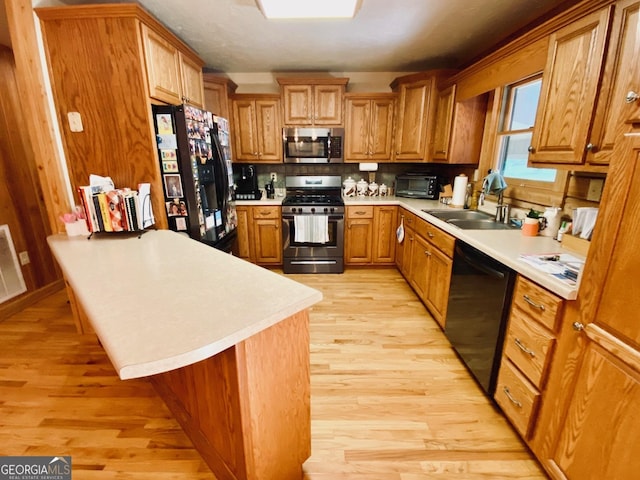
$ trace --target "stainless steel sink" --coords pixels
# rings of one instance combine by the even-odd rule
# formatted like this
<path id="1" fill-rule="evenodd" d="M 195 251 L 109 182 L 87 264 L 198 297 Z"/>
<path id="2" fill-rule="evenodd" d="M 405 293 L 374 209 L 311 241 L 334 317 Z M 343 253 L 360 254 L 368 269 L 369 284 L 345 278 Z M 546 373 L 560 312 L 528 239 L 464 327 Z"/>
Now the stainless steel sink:
<path id="1" fill-rule="evenodd" d="M 469 230 L 510 230 L 518 228 L 506 223 L 497 222 L 489 217 L 490 218 L 478 219 L 464 219 L 454 218 L 446 221 L 450 224 L 462 229 Z"/>
<path id="2" fill-rule="evenodd" d="M 440 219 L 445 221 L 453 219 L 468 220 L 491 220 L 493 217 L 486 213 L 480 211 L 474 210 L 456 210 L 448 209 L 446 210 L 423 210 L 423 211 Z"/>

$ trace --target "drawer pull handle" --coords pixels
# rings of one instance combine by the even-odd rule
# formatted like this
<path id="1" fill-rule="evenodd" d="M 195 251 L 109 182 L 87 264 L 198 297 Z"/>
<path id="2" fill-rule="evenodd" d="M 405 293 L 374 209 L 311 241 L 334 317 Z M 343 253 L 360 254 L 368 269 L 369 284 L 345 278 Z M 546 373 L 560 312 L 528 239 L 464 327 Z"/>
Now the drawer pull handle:
<path id="1" fill-rule="evenodd" d="M 522 342 L 519 338 L 515 338 L 514 341 L 517 347 L 525 353 L 529 354 L 531 357 L 535 357 L 535 352 L 527 348 Z"/>
<path id="2" fill-rule="evenodd" d="M 505 386 L 503 389 L 504 392 L 507 397 L 516 407 L 521 408 L 522 408 L 522 403 L 514 398 L 511 393 L 508 387 Z"/>
<path id="3" fill-rule="evenodd" d="M 434 234 L 431 232 L 427 232 L 428 237 L 430 238 L 434 238 Z"/>
<path id="4" fill-rule="evenodd" d="M 523 295 L 524 300 L 532 306 L 541 310 L 542 311 L 546 310 L 544 305 L 535 303 L 527 294 Z"/>
<path id="5" fill-rule="evenodd" d="M 368 212 L 364 211 L 355 211 L 354 213 L 357 215 L 364 215 Z"/>

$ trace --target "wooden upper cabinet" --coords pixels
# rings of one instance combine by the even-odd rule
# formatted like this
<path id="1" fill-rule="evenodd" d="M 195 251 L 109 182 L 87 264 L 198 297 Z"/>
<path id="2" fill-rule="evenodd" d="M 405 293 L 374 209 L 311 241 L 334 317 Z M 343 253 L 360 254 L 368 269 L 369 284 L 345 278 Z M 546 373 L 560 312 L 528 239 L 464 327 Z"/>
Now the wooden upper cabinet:
<path id="1" fill-rule="evenodd" d="M 437 96 L 433 138 L 432 159 L 446 161 L 449 155 L 449 148 L 452 132 L 452 124 L 454 108 L 455 92 L 455 84 L 445 89 L 439 90 Z"/>
<path id="2" fill-rule="evenodd" d="M 240 94 L 233 97 L 233 126 L 232 133 L 234 140 L 234 159 L 238 162 L 253 162 L 276 163 L 282 162 L 282 138 L 281 103 L 278 96 L 266 94 L 262 95 Z"/>
<path id="3" fill-rule="evenodd" d="M 202 108 L 204 107 L 204 96 L 202 74 L 203 62 L 192 55 L 187 55 L 165 37 L 143 23 L 141 29 L 143 40 L 145 62 L 149 87 L 149 96 L 161 102 L 175 105 L 186 103 Z"/>
<path id="4" fill-rule="evenodd" d="M 163 37 L 155 32 L 143 23 L 141 26 L 143 39 L 145 48 L 145 61 L 149 86 L 149 95 L 153 98 L 169 104 L 182 104 L 182 83 L 180 67 L 180 55 L 177 48 Z"/>
<path id="5" fill-rule="evenodd" d="M 608 165 L 612 154 L 616 135 L 620 132 L 620 128 L 626 129 L 629 123 L 640 121 L 640 103 L 636 101 L 626 102 L 628 92 L 634 92 L 640 94 L 640 56 L 636 50 L 640 45 L 638 38 L 640 0 L 620 0 L 616 4 L 602 80 L 589 142 L 593 147 L 586 152 L 586 163 L 590 165 Z"/>
<path id="6" fill-rule="evenodd" d="M 391 161 L 392 157 L 393 127 L 395 100 L 395 94 L 347 94 L 345 101 L 345 161 L 371 161 L 380 162 Z"/>
<path id="7" fill-rule="evenodd" d="M 228 78 L 219 76 L 209 73 L 203 73 L 204 99 L 204 106 L 205 110 L 209 111 L 216 115 L 232 120 L 232 109 L 230 105 L 230 96 L 234 94 L 237 86 L 233 81 Z"/>
<path id="8" fill-rule="evenodd" d="M 410 80 L 415 76 L 409 76 L 398 79 L 392 83 L 392 87 L 398 94 L 398 108 L 396 118 L 395 141 L 395 161 L 404 162 L 408 161 L 415 162 L 422 162 L 429 159 L 431 129 L 429 128 L 435 112 L 435 101 L 434 96 L 436 75 L 427 75 L 425 79 L 423 74 L 417 74 L 418 79 Z"/>
<path id="9" fill-rule="evenodd" d="M 201 108 L 205 108 L 202 70 L 202 65 L 181 53 L 180 54 L 180 67 L 182 83 L 182 100 L 186 103 Z"/>
<path id="10" fill-rule="evenodd" d="M 343 122 L 343 97 L 348 79 L 342 78 L 312 79 L 279 78 L 278 81 L 282 87 L 282 94 L 284 113 L 284 124 L 294 126 L 341 126 Z"/>
<path id="11" fill-rule="evenodd" d="M 532 141 L 529 151 L 529 162 L 533 164 L 555 164 L 571 166 L 583 164 L 586 152 L 589 147 L 589 137 L 602 68 L 608 28 L 612 7 L 607 7 L 589 15 L 553 33 L 550 38 L 547 62 L 544 70 L 541 95 L 539 101 Z"/>

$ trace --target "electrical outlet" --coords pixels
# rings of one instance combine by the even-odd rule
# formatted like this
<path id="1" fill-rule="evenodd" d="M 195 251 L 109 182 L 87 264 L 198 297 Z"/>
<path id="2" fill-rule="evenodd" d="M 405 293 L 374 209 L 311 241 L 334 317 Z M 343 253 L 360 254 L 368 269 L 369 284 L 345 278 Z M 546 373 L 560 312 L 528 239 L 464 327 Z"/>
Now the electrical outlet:
<path id="1" fill-rule="evenodd" d="M 277 173 L 275 172 L 271 172 L 270 175 L 270 179 L 273 180 L 274 183 L 277 182 Z"/>
<path id="2" fill-rule="evenodd" d="M 603 179 L 589 179 L 589 185 L 587 195 L 587 200 L 592 201 L 600 201 L 602 193 L 604 181 Z"/>
<path id="3" fill-rule="evenodd" d="M 22 266 L 23 266 L 30 263 L 30 260 L 29 255 L 27 251 L 21 251 L 23 252 L 19 252 L 19 259 Z"/>

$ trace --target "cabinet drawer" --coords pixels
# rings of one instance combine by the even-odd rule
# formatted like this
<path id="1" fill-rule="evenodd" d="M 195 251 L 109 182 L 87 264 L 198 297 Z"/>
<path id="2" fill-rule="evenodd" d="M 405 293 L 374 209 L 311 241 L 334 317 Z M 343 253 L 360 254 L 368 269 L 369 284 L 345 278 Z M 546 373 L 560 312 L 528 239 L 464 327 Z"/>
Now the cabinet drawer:
<path id="1" fill-rule="evenodd" d="M 511 310 L 508 329 L 505 342 L 504 353 L 537 388 L 541 389 L 545 380 L 547 369 L 552 356 L 555 343 L 555 337 L 517 307 Z"/>
<path id="2" fill-rule="evenodd" d="M 525 438 L 529 437 L 539 402 L 540 394 L 513 365 L 509 360 L 503 359 L 501 365 L 497 385 L 496 392 L 494 396 L 496 401 L 500 406 L 505 414 L 519 433 Z"/>
<path id="3" fill-rule="evenodd" d="M 266 207 L 253 207 L 252 210 L 253 219 L 265 219 L 269 218 L 272 219 L 276 219 L 280 218 L 280 207 L 270 207 L 264 206 Z"/>
<path id="4" fill-rule="evenodd" d="M 563 300 L 534 283 L 521 276 L 518 276 L 512 302 L 513 307 L 518 307 L 523 311 L 528 313 L 536 320 L 551 330 L 555 332 L 562 313 Z"/>
<path id="5" fill-rule="evenodd" d="M 399 213 L 400 217 L 404 224 L 404 227 L 414 229 L 415 227 L 417 217 L 412 213 L 405 209 L 401 209 Z"/>
<path id="6" fill-rule="evenodd" d="M 452 259 L 453 255 L 455 242 L 455 238 L 429 223 L 419 218 L 416 218 L 416 226 L 414 227 L 417 233 Z"/>
<path id="7" fill-rule="evenodd" d="M 363 206 L 352 206 L 347 208 L 347 218 L 351 219 L 364 218 L 373 218 L 374 212 L 374 207 L 371 205 L 367 205 Z"/>

